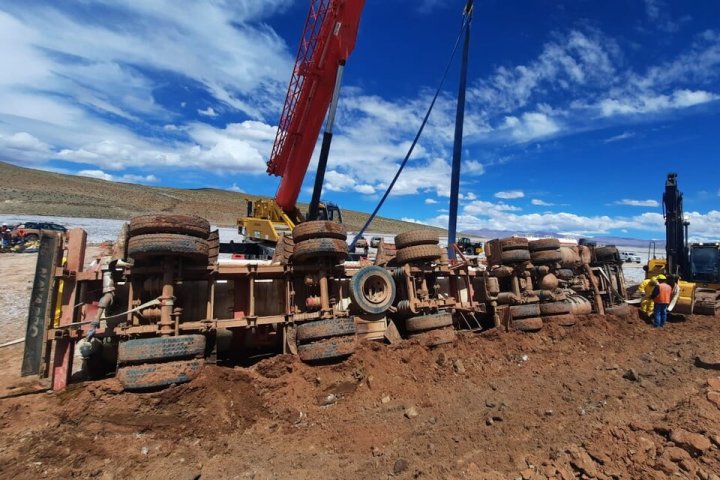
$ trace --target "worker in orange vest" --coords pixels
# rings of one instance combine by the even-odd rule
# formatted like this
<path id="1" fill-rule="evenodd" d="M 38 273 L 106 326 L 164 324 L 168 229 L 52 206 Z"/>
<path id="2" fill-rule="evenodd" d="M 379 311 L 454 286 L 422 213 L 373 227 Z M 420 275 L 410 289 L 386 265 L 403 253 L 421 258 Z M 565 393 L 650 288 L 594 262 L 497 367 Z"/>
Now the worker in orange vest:
<path id="1" fill-rule="evenodd" d="M 672 287 L 667 282 L 667 277 L 663 274 L 661 274 L 656 277 L 658 284 L 653 291 L 651 296 L 654 301 L 654 327 L 659 328 L 664 327 L 667 319 L 667 313 L 672 294 Z"/>

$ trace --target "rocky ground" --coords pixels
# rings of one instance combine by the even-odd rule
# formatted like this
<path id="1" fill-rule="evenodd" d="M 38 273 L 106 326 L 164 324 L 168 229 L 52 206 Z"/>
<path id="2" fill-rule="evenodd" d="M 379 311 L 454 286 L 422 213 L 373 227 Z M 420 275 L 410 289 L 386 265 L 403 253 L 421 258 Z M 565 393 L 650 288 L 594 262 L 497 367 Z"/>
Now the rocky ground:
<path id="1" fill-rule="evenodd" d="M 711 368 L 720 346 L 718 318 L 695 316 L 654 330 L 631 309 L 626 317 L 589 315 L 570 328 L 549 325 L 538 334 L 490 331 L 480 334 L 460 333 L 455 344 L 429 350 L 408 340 L 397 346 L 367 343 L 349 360 L 337 365 L 309 367 L 291 356 L 276 356 L 246 368 L 207 367 L 196 381 L 153 393 L 125 393 L 114 379 L 76 384 L 62 392 L 14 396 L 30 388 L 34 380 L 18 378 L 22 344 L 0 349 L 0 443 L 0 478 L 171 478 L 175 479 L 256 478 L 390 478 L 563 479 L 584 478 L 611 479 L 720 478 L 720 371 Z M 17 288 L 7 295 L 23 296 L 33 270 L 2 261 L 0 267 L 4 288 Z M 24 314 L 2 311 L 0 321 L 6 341 L 24 333 Z M 710 363 L 696 363 L 697 356 Z"/>

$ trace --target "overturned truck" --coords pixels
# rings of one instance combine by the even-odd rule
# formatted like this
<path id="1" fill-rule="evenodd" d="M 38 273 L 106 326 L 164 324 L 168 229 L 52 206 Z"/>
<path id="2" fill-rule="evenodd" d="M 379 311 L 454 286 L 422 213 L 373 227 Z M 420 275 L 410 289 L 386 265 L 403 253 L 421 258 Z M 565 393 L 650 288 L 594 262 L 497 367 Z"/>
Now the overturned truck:
<path id="1" fill-rule="evenodd" d="M 43 236 L 31 301 L 22 374 L 50 377 L 53 389 L 61 389 L 69 383 L 76 349 L 83 360 L 83 373 L 98 379 L 114 373 L 127 390 L 151 389 L 191 380 L 206 362 L 239 362 L 274 353 L 292 353 L 309 363 L 335 362 L 351 355 L 360 341 L 418 341 L 430 348 L 453 342 L 458 329 L 477 330 L 499 328 L 538 332 L 547 321 L 570 327 L 578 314 L 603 313 L 623 303 L 627 293 L 617 249 L 591 246 L 561 246 L 557 239 L 533 240 L 517 237 L 489 241 L 486 247 L 487 264 L 463 257 L 451 264 L 434 231 L 419 230 L 396 235 L 394 244 L 380 243 L 375 260 L 349 261 L 344 226 L 328 221 L 303 222 L 279 242 L 273 260 L 241 260 L 221 258 L 218 232 L 203 218 L 187 215 L 161 214 L 136 217 L 126 224 L 111 249 L 86 262 L 86 232 L 72 229 L 65 238 Z"/>

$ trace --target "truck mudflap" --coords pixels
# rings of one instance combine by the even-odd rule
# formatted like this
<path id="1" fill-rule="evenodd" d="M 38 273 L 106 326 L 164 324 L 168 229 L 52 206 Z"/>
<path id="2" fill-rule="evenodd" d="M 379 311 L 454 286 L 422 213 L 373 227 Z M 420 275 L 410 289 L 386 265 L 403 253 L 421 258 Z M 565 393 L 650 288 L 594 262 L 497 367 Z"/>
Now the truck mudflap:
<path id="1" fill-rule="evenodd" d="M 60 237 L 53 235 L 43 235 L 41 237 L 32 291 L 29 305 L 27 327 L 25 339 L 25 346 L 21 371 L 22 376 L 47 374 L 41 368 L 46 351 L 46 333 L 54 312 L 53 308 L 55 285 L 55 267 L 58 263 L 58 258 L 60 254 Z"/>

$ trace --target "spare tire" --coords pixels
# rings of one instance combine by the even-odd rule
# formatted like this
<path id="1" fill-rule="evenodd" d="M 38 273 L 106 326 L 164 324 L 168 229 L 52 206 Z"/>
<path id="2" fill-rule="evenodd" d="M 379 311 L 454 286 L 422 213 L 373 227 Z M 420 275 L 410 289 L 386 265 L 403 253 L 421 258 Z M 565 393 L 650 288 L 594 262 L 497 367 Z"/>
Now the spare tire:
<path id="1" fill-rule="evenodd" d="M 415 230 L 401 233 L 395 236 L 395 245 L 398 250 L 408 247 L 420 245 L 438 245 L 439 241 L 439 235 L 434 231 L 424 229 L 426 230 Z"/>
<path id="2" fill-rule="evenodd" d="M 150 214 L 138 216 L 131 219 L 128 226 L 128 236 L 131 237 L 147 234 L 157 234 L 162 233 L 187 235 L 205 239 L 207 238 L 210 232 L 210 224 L 206 219 L 195 215 L 175 214 L 163 214 Z"/>
<path id="3" fill-rule="evenodd" d="M 345 241 L 347 238 L 347 232 L 345 226 L 339 223 L 331 221 L 318 220 L 304 222 L 297 225 L 293 228 L 292 235 L 292 239 L 296 244 L 310 239 L 327 238 L 337 239 Z"/>
<path id="4" fill-rule="evenodd" d="M 377 266 L 365 266 L 356 272 L 350 279 L 350 296 L 352 301 L 351 305 L 365 313 L 374 314 L 384 313 L 393 304 L 396 294 L 396 285 L 391 273 L 387 269 Z"/>

